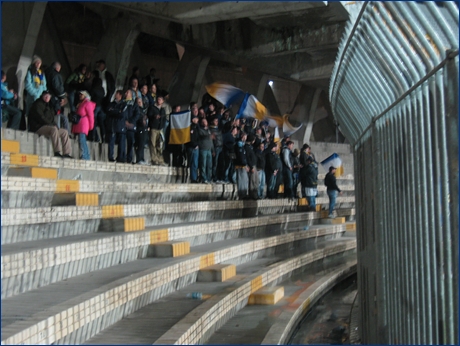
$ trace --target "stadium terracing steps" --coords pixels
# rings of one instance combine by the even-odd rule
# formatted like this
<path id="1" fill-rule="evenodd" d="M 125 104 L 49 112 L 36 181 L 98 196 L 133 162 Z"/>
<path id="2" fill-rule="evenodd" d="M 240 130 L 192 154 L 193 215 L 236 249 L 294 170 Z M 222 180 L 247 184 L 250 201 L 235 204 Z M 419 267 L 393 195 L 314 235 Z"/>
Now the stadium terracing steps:
<path id="1" fill-rule="evenodd" d="M 302 199 L 291 201 L 284 199 L 249 201 L 237 200 L 236 186 L 220 184 L 189 184 L 183 168 L 132 165 L 107 162 L 102 156 L 96 161 L 55 158 L 27 146 L 24 138 L 42 141 L 33 134 L 2 129 L 2 344 L 137 344 L 258 343 L 272 344 L 286 342 L 295 325 L 315 302 L 337 283 L 356 272 L 356 248 L 354 214 L 354 183 L 352 173 L 337 180 L 346 193 L 338 198 L 336 219 L 328 219 L 326 210 L 310 212 Z M 345 163 L 350 156 L 346 146 L 317 143 L 315 154 L 319 160 L 339 150 Z M 318 204 L 327 209 L 328 200 L 324 186 L 320 183 Z M 199 300 L 189 296 L 197 292 L 202 293 Z M 244 329 L 235 328 L 235 321 Z"/>

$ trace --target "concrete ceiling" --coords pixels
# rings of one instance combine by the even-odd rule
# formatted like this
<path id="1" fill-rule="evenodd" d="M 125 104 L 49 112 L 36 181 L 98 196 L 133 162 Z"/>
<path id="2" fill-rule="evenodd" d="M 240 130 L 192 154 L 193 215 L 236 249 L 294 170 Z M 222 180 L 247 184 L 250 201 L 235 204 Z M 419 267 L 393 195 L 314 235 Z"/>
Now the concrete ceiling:
<path id="1" fill-rule="evenodd" d="M 125 15 L 129 13 L 138 24 L 138 28 L 145 33 L 173 41 L 186 47 L 193 47 L 214 59 L 224 61 L 272 75 L 297 81 L 310 86 L 327 88 L 338 47 L 348 15 L 340 2 L 301 2 L 280 1 L 276 2 L 116 2 L 83 3 L 90 9 L 96 12 L 106 19 L 115 19 L 121 12 Z"/>

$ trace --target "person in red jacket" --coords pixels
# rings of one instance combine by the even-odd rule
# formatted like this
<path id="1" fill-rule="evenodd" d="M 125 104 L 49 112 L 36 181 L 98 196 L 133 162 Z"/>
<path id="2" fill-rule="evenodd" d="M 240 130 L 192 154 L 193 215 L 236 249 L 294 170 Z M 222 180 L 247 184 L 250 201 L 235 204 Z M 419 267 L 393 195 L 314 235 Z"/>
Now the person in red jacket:
<path id="1" fill-rule="evenodd" d="M 84 90 L 79 92 L 79 102 L 76 108 L 76 114 L 80 115 L 80 119 L 77 124 L 73 124 L 72 129 L 72 133 L 78 135 L 79 142 L 80 148 L 80 159 L 86 160 L 90 160 L 90 155 L 86 139 L 88 132 L 94 128 L 94 112 L 96 105 L 95 103 L 91 101 L 90 96 L 88 92 Z"/>

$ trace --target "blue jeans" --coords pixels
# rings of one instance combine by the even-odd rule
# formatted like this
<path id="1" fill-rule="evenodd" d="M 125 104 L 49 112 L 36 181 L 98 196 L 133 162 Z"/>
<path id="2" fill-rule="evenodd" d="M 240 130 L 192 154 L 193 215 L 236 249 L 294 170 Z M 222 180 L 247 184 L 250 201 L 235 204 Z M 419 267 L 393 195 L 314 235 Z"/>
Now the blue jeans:
<path id="1" fill-rule="evenodd" d="M 212 177 L 212 155 L 211 150 L 199 150 L 199 163 L 202 181 L 205 182 L 210 182 Z"/>
<path id="2" fill-rule="evenodd" d="M 116 142 L 118 145 L 118 149 L 116 161 L 119 162 L 124 163 L 126 160 L 126 134 L 124 133 L 112 133 L 111 137 L 110 138 L 108 149 L 108 157 L 110 161 L 114 161 L 114 146 Z"/>
<path id="3" fill-rule="evenodd" d="M 316 196 L 306 196 L 306 198 L 308 202 L 309 207 L 312 208 L 316 208 Z"/>
<path id="4" fill-rule="evenodd" d="M 266 179 L 265 172 L 264 170 L 259 170 L 258 172 L 259 178 L 259 182 L 258 197 L 260 198 L 264 198 L 264 188 L 266 183 Z"/>
<path id="5" fill-rule="evenodd" d="M 333 211 L 336 203 L 336 199 L 338 194 L 338 191 L 336 190 L 328 190 L 327 193 L 329 197 L 329 215 L 332 214 Z"/>
<path id="6" fill-rule="evenodd" d="M 79 133 L 78 135 L 80 150 L 80 159 L 86 160 L 90 160 L 90 155 L 86 139 L 86 135 L 83 133 Z"/>
<path id="7" fill-rule="evenodd" d="M 199 153 L 199 149 L 187 148 L 188 158 L 188 165 L 190 168 L 190 178 L 192 182 L 196 182 L 198 178 L 198 167 Z"/>
<path id="8" fill-rule="evenodd" d="M 276 190 L 278 175 L 276 176 L 272 175 L 274 174 L 270 174 L 268 175 L 267 188 L 267 198 L 272 199 L 272 198 L 276 198 L 277 194 L 278 191 Z"/>
<path id="9" fill-rule="evenodd" d="M 8 120 L 7 127 L 15 130 L 19 130 L 21 120 L 22 116 L 22 111 L 19 109 L 13 106 L 9 105 L 5 105 L 2 109 L 2 112 L 6 110 L 8 114 Z"/>

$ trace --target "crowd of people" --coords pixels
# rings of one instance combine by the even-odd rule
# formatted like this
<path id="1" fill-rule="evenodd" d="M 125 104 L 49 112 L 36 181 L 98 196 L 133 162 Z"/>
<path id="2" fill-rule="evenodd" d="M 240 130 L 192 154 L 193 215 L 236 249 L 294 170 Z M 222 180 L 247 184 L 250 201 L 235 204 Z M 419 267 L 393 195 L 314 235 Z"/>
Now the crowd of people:
<path id="1" fill-rule="evenodd" d="M 135 67 L 123 90 L 116 90 L 114 77 L 107 70 L 105 60 L 96 61 L 97 69 L 89 72 L 86 65 L 81 64 L 64 80 L 59 62 L 54 62 L 43 71 L 41 58 L 35 55 L 25 77 L 25 114 L 30 131 L 50 138 L 56 156 L 71 158 L 71 144 L 69 132 L 78 139 L 81 160 L 90 160 L 87 140 L 108 144 L 108 161 L 124 163 L 180 166 L 189 167 L 191 183 L 233 183 L 238 185 L 238 194 L 240 199 L 276 198 L 280 196 L 291 199 L 303 197 L 307 198 L 309 207 L 315 211 L 318 180 L 318 164 L 308 144 L 304 144 L 301 149 L 294 149 L 294 144 L 287 135 L 281 140 L 274 139 L 266 121 L 259 121 L 252 118 L 240 118 L 232 115 L 231 111 L 207 94 L 203 96 L 200 107 L 196 101 L 187 106 L 191 113 L 190 141 L 182 145 L 169 144 L 170 117 L 183 110 L 179 104 L 171 106 L 168 102 L 169 94 L 158 86 L 159 79 L 155 75 L 156 71 L 153 67 L 147 76 L 141 77 L 139 68 Z M 10 116 L 9 127 L 18 129 L 22 112 L 13 105 L 18 95 L 7 88 L 5 74 L 2 70 L 2 113 L 5 109 Z M 333 172 L 329 171 L 325 181 L 333 210 L 338 189 Z M 144 158 L 144 150 L 148 146 L 151 158 Z M 70 109 L 68 116 L 63 115 L 66 104 Z M 285 188 L 280 194 L 280 185 Z M 301 193 L 297 194 L 299 183 Z M 117 143 L 117 153 L 113 152 Z"/>

